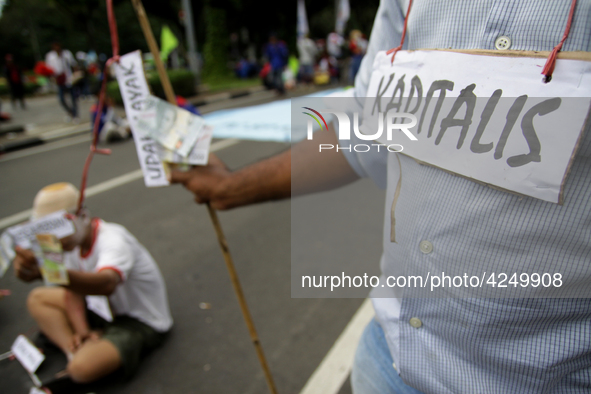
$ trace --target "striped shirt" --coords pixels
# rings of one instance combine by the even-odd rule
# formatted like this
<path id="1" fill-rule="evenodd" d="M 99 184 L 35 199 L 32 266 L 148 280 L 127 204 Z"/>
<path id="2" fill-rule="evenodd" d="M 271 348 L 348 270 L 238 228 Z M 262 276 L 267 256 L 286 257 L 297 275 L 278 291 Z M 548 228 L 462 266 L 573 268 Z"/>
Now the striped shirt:
<path id="1" fill-rule="evenodd" d="M 387 189 L 384 231 L 384 251 L 380 264 L 384 277 L 398 271 L 402 265 L 409 272 L 454 272 L 454 268 L 478 264 L 513 264 L 516 273 L 523 267 L 539 267 L 541 271 L 562 273 L 565 280 L 591 280 L 591 133 L 587 127 L 565 188 L 565 201 L 563 206 L 499 191 L 418 163 L 407 157 L 394 155 L 344 152 L 350 164 L 360 176 L 369 177 Z M 372 294 L 377 319 L 383 328 L 398 372 L 407 384 L 426 393 L 591 393 L 591 302 L 587 299 L 548 299 L 516 298 L 494 299 L 413 298 L 413 289 L 376 289 Z M 563 36 L 571 0 L 479 0 L 415 0 L 410 14 L 405 48 L 495 49 L 495 40 L 501 36 L 510 37 L 512 50 L 551 50 Z M 399 45 L 408 0 L 384 0 L 379 7 L 366 56 L 356 79 L 355 97 L 365 97 L 375 54 Z M 591 0 L 578 0 L 571 30 L 562 51 L 591 51 Z M 402 176 L 401 192 L 396 207 L 396 243 L 390 242 L 390 211 L 400 172 Z M 420 251 L 421 241 L 428 241 L 433 248 L 428 254 Z M 352 137 L 351 144 L 363 142 Z"/>

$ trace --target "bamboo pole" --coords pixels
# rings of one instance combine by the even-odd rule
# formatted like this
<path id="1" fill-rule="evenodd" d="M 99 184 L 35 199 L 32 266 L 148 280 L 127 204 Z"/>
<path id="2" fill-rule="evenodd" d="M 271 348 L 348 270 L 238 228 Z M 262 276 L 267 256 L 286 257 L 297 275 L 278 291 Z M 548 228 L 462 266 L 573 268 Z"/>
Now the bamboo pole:
<path id="1" fill-rule="evenodd" d="M 216 212 L 208 202 L 207 207 L 225 262 L 235 292 L 245 321 L 260 364 L 263 370 L 269 390 L 273 394 L 278 394 L 269 368 L 251 315 L 229 250 L 227 242 Z M 144 35 L 146 39 L 151 52 L 167 99 L 171 104 L 176 105 L 176 100 L 173 89 L 160 56 L 159 49 L 151 28 L 141 0 L 131 0 L 138 18 Z"/>

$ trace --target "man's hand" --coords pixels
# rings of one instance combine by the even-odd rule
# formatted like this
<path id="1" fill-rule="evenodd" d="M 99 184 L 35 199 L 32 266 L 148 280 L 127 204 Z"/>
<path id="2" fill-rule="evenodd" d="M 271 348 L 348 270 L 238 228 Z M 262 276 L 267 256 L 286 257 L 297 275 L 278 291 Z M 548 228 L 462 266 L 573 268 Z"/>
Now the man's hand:
<path id="1" fill-rule="evenodd" d="M 300 195 L 334 189 L 355 181 L 358 177 L 347 161 L 342 152 L 335 150 L 319 153 L 319 144 L 324 143 L 336 145 L 338 141 L 331 123 L 328 129 L 317 132 L 313 140 L 303 140 L 292 148 L 276 155 L 245 167 L 235 172 L 230 172 L 221 160 L 211 153 L 208 166 L 197 166 L 186 172 L 171 171 L 171 183 L 180 183 L 194 194 L 197 203 L 209 203 L 215 209 L 222 210 L 262 202 L 287 198 Z"/>
<path id="2" fill-rule="evenodd" d="M 17 246 L 15 249 L 16 256 L 13 262 L 15 275 L 20 279 L 26 282 L 30 282 L 37 279 L 41 279 L 42 275 L 37 264 L 37 260 L 33 252 L 22 248 Z"/>
<path id="3" fill-rule="evenodd" d="M 213 154 L 210 154 L 207 166 L 196 166 L 187 171 L 172 170 L 171 175 L 170 183 L 180 183 L 195 195 L 195 201 L 200 204 L 210 202 L 212 207 L 216 209 L 227 209 L 232 207 L 228 202 L 228 193 L 227 182 L 231 176 L 230 172 L 223 162 Z"/>

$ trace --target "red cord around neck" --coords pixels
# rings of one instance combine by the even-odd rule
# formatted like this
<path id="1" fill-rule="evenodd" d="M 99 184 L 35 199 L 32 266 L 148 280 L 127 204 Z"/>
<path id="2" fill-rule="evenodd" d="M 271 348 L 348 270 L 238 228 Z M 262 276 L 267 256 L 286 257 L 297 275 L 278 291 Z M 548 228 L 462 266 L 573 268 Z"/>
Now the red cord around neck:
<path id="1" fill-rule="evenodd" d="M 549 56 L 541 73 L 544 75 L 543 82 L 547 83 L 551 81 L 557 58 L 557 56 L 569 34 L 572 23 L 573 18 L 577 0 L 572 0 L 571 6 L 568 18 L 566 27 L 562 38 L 558 45 L 555 46 Z"/>
<path id="2" fill-rule="evenodd" d="M 571 27 L 577 0 L 572 0 L 566 27 L 561 41 L 554 47 L 549 56 L 541 73 L 544 75 L 543 82 L 547 83 L 551 81 L 553 72 L 554 71 L 558 53 L 562 48 L 565 41 L 568 37 Z M 405 39 L 407 28 L 407 24 L 412 4 L 412 0 L 410 0 L 405 18 L 404 25 L 400 45 L 387 51 L 387 55 L 392 54 L 391 62 L 394 62 L 396 53 L 402 49 Z"/>
<path id="3" fill-rule="evenodd" d="M 101 85 L 98 102 L 96 114 L 93 127 L 93 137 L 89 152 L 83 168 L 77 212 L 80 213 L 83 207 L 87 182 L 89 168 L 95 153 L 107 155 L 111 153 L 111 149 L 98 149 L 97 147 L 100 121 L 106 97 L 106 86 L 108 71 L 111 64 L 119 61 L 119 43 L 116 22 L 113 9 L 112 0 L 106 0 L 110 34 L 113 51 L 113 56 L 107 60 L 103 70 L 103 79 Z"/>
<path id="4" fill-rule="evenodd" d="M 397 52 L 402 49 L 405 39 L 407 29 L 407 25 L 410 12 L 413 0 L 409 0 L 409 3 L 407 11 L 404 22 L 403 30 L 401 38 L 400 45 L 387 51 L 387 55 L 392 54 L 391 63 L 393 63 Z"/>

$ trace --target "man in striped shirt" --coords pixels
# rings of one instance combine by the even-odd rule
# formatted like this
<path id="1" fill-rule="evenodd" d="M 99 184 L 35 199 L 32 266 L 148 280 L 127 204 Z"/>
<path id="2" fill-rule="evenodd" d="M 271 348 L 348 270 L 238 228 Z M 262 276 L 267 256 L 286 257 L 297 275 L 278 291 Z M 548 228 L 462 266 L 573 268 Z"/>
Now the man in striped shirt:
<path id="1" fill-rule="evenodd" d="M 429 166 L 423 166 L 406 156 L 398 155 L 400 163 L 390 155 L 334 151 L 314 156 L 303 167 L 291 162 L 291 152 L 318 149 L 318 143 L 338 144 L 334 132 L 318 132 L 313 141 L 304 141 L 287 152 L 232 173 L 213 155 L 207 167 L 194 169 L 186 173 L 174 172 L 171 178 L 194 193 L 198 202 L 210 202 L 214 208 L 223 209 L 310 192 L 335 188 L 361 177 L 370 177 L 378 184 L 386 187 L 386 206 L 391 207 L 400 172 L 403 183 L 396 208 L 397 244 L 386 240 L 380 265 L 385 276 L 401 263 L 414 268 L 429 264 L 442 270 L 478 262 L 513 264 L 517 273 L 523 264 L 537 264 L 561 273 L 566 279 L 588 281 L 591 255 L 591 136 L 587 125 L 565 187 L 565 200 L 562 206 L 493 189 Z M 410 288 L 402 294 L 388 288 L 372 293 L 376 317 L 367 328 L 361 340 L 352 373 L 352 386 L 355 393 L 582 393 L 591 391 L 591 304 L 588 299 L 552 299 L 512 298 L 494 299 L 414 298 Z M 551 51 L 563 35 L 571 5 L 570 1 L 523 0 L 484 0 L 467 2 L 458 0 L 415 0 L 409 16 L 407 36 L 403 49 L 432 48 Z M 355 82 L 355 96 L 361 99 L 366 96 L 374 59 L 377 52 L 399 45 L 409 0 L 383 0 L 378 10 L 367 53 Z M 591 0 L 578 0 L 571 29 L 561 51 L 591 51 Z M 306 184 L 291 184 L 303 171 Z"/>

